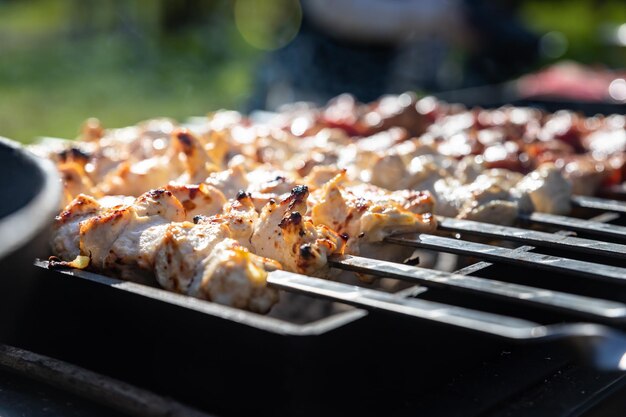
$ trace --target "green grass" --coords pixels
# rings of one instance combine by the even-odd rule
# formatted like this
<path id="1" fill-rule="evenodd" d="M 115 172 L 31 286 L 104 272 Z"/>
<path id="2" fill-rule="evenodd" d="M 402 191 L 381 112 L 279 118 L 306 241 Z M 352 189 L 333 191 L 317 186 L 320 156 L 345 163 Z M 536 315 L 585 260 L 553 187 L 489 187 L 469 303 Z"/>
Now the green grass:
<path id="1" fill-rule="evenodd" d="M 178 74 L 137 71 L 129 73 L 122 71 L 105 71 L 95 74 L 88 74 L 50 83 L 34 83 L 26 88 L 20 84 L 0 86 L 0 134 L 22 141 L 29 141 L 39 135 L 72 137 L 76 135 L 79 124 L 86 118 L 93 116 L 100 118 L 105 126 L 120 126 L 134 123 L 139 120 L 156 116 L 167 116 L 180 119 L 193 115 L 199 115 L 220 107 L 236 107 L 245 97 L 241 92 L 247 90 L 248 76 L 238 68 L 231 70 L 227 67 L 220 70 L 209 72 Z"/>
<path id="2" fill-rule="evenodd" d="M 9 15 L 18 16 L 10 25 L 3 26 L 4 14 L 0 13 L 0 112 L 0 134 L 26 143 L 40 136 L 75 137 L 83 120 L 89 117 L 98 117 L 106 127 L 125 126 L 150 117 L 167 116 L 182 120 L 189 116 L 198 115 L 220 108 L 236 108 L 244 102 L 252 87 L 251 83 L 258 53 L 243 42 L 226 15 L 219 26 L 208 28 L 198 28 L 165 37 L 124 35 L 110 31 L 89 36 L 75 37 L 58 29 L 65 28 L 66 22 L 58 21 L 53 25 L 49 23 L 44 31 L 36 25 L 28 25 L 29 21 L 39 22 L 41 15 L 31 11 L 39 3 L 44 9 L 53 7 L 48 0 L 30 0 L 31 9 L 13 5 Z M 24 38 L 16 41 L 11 34 L 22 33 Z M 2 43 L 2 36 L 9 36 L 12 42 Z M 56 14 L 52 14 L 51 20 L 61 18 Z M 20 10 L 28 16 L 19 15 Z"/>

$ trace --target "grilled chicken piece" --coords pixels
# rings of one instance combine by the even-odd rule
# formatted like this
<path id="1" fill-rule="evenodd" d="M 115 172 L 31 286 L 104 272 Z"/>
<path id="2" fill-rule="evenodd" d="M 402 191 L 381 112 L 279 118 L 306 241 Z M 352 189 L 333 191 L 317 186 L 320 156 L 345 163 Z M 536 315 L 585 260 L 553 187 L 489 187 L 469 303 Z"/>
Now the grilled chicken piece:
<path id="1" fill-rule="evenodd" d="M 308 191 L 306 187 L 295 187 L 279 204 L 271 197 L 259 214 L 256 209 L 258 202 L 251 194 L 242 190 L 237 194 L 237 198 L 224 206 L 223 211 L 212 218 L 204 216 L 198 216 L 193 220 L 201 223 L 213 219 L 218 219 L 228 224 L 230 229 L 231 237 L 236 240 L 243 246 L 257 254 L 275 259 L 281 262 L 287 270 L 299 272 L 314 271 L 323 267 L 329 254 L 336 252 L 340 253 L 343 247 L 343 242 L 341 238 L 325 227 L 315 227 L 310 221 L 302 218 L 306 212 L 306 200 L 308 196 Z"/>
<path id="2" fill-rule="evenodd" d="M 236 240 L 244 247 L 251 249 L 251 238 L 259 218 L 259 214 L 256 210 L 255 205 L 249 193 L 240 190 L 236 199 L 225 204 L 221 214 L 217 216 L 226 222 L 229 226 L 232 238 Z"/>
<path id="3" fill-rule="evenodd" d="M 58 150 L 59 143 L 49 145 L 51 149 L 49 155 L 55 160 L 66 177 L 65 187 L 67 198 L 71 200 L 80 192 L 88 192 L 94 195 L 127 195 L 138 196 L 145 192 L 162 186 L 170 181 L 178 179 L 180 183 L 198 184 L 204 180 L 209 173 L 221 169 L 218 162 L 224 158 L 227 144 L 217 133 L 208 135 L 206 140 L 202 140 L 186 129 L 178 129 L 168 120 L 156 119 L 131 128 L 115 129 L 94 140 L 91 133 L 87 136 L 93 139 Z M 38 149 L 42 152 L 42 144 Z"/>
<path id="4" fill-rule="evenodd" d="M 172 158 L 168 156 L 160 156 L 137 161 L 125 161 L 120 164 L 103 178 L 98 187 L 101 194 L 106 195 L 122 195 L 139 196 L 148 190 L 157 188 L 169 182 L 178 171 L 172 167 Z"/>
<path id="5" fill-rule="evenodd" d="M 109 210 L 131 205 L 135 202 L 135 198 L 124 196 L 107 196 L 97 199 L 80 193 L 76 198 L 72 200 L 56 218 L 53 227 L 51 242 L 52 251 L 58 257 L 63 260 L 68 261 L 73 259 L 80 255 L 80 223 L 88 219 L 101 214 Z"/>
<path id="6" fill-rule="evenodd" d="M 172 138 L 169 142 L 171 147 L 161 154 L 143 159 L 136 159 L 131 155 L 129 160 L 121 163 L 104 178 L 100 187 L 103 194 L 108 195 L 124 194 L 137 196 L 148 190 L 158 188 L 171 181 L 181 184 L 199 184 L 211 173 L 219 170 L 219 164 L 211 155 L 218 157 L 224 155 L 213 146 L 207 150 L 200 138 L 187 129 L 175 129 L 172 134 Z"/>
<path id="7" fill-rule="evenodd" d="M 525 176 L 515 187 L 515 190 L 523 195 L 525 194 L 529 196 L 533 204 L 536 211 L 546 213 L 561 215 L 567 215 L 571 210 L 571 202 L 572 186 L 563 176 L 560 171 L 552 164 L 544 164 L 534 171 Z"/>
<path id="8" fill-rule="evenodd" d="M 313 193 L 309 206 L 311 217 L 314 223 L 327 226 L 341 234 L 347 240 L 346 253 L 368 255 L 378 257 L 386 255 L 376 243 L 382 242 L 384 238 L 393 234 L 412 232 L 433 232 L 436 228 L 436 220 L 432 215 L 433 201 L 429 193 L 405 192 L 392 193 L 371 185 L 342 186 L 341 183 L 346 180 L 346 174 L 342 172 L 320 189 Z M 392 256 L 395 261 L 399 256 Z"/>
<path id="9" fill-rule="evenodd" d="M 66 261 L 71 261 L 80 255 L 80 223 L 104 210 L 95 198 L 80 193 L 74 200 L 70 202 L 60 214 L 55 219 L 51 239 L 51 247 L 54 255 Z"/>
<path id="10" fill-rule="evenodd" d="M 368 172 L 363 169 L 361 179 L 374 185 L 392 190 L 403 189 L 408 189 L 407 179 L 412 178 L 401 157 L 396 154 L 388 154 L 375 157 L 368 174 L 369 178 L 362 176 Z"/>
<path id="11" fill-rule="evenodd" d="M 288 173 L 267 165 L 263 165 L 249 172 L 247 175 L 249 185 L 247 189 L 258 212 L 260 212 L 271 200 L 280 200 L 288 197 L 291 191 L 298 186 L 299 182 L 296 178 Z"/>
<path id="12" fill-rule="evenodd" d="M 227 199 L 235 197 L 239 191 L 248 189 L 249 183 L 244 170 L 241 166 L 236 166 L 223 171 L 211 173 L 204 181 L 206 183 L 216 188 L 222 192 Z"/>
<path id="13" fill-rule="evenodd" d="M 145 158 L 128 153 L 128 158 L 107 172 L 99 183 L 99 189 L 102 195 L 140 195 L 148 190 L 158 188 L 171 181 L 183 184 L 199 184 L 211 173 L 219 170 L 219 161 L 213 158 L 223 158 L 223 146 L 216 145 L 218 141 L 215 135 L 211 136 L 211 141 L 207 145 L 196 135 L 186 129 L 175 129 L 171 135 L 172 139 L 165 142 L 162 138 L 154 139 L 152 143 L 158 143 L 159 148 L 167 143 L 168 149 L 154 151 L 151 156 L 150 151 L 143 150 L 139 155 L 149 155 Z M 146 143 L 151 139 L 145 139 Z M 109 149 L 105 148 L 101 153 Z"/>
<path id="14" fill-rule="evenodd" d="M 455 161 L 449 158 L 430 154 L 416 156 L 409 160 L 394 152 L 383 153 L 379 152 L 365 159 L 360 156 L 356 157 L 356 165 L 339 165 L 346 168 L 349 177 L 357 180 L 390 190 L 426 190 L 433 191 L 434 183 L 440 179 L 451 175 L 456 165 Z"/>
<path id="15" fill-rule="evenodd" d="M 62 179 L 63 185 L 63 192 L 64 196 L 63 201 L 65 205 L 69 204 L 74 198 L 80 194 L 84 194 L 91 195 L 98 194 L 98 191 L 96 190 L 92 181 L 86 174 L 83 166 L 75 162 L 66 162 L 58 165 L 57 167 Z"/>
<path id="16" fill-rule="evenodd" d="M 310 136 L 302 137 L 296 137 L 282 131 L 270 130 L 269 135 L 261 136 L 250 145 L 243 149 L 244 154 L 250 159 L 280 167 L 287 170 L 296 172 L 301 176 L 306 176 L 314 166 L 336 164 L 338 157 L 338 150 L 354 143 L 342 130 L 325 128 Z M 298 124 L 300 120 L 296 119 L 293 123 Z M 299 129 L 296 125 L 295 130 Z"/>
<path id="17" fill-rule="evenodd" d="M 247 173 L 247 180 L 249 185 L 247 191 L 251 193 L 256 193 L 271 194 L 275 196 L 280 196 L 290 193 L 298 184 L 298 180 L 289 173 L 275 168 L 277 167 L 267 165 L 261 165 Z"/>
<path id="18" fill-rule="evenodd" d="M 434 187 L 437 200 L 437 213 L 445 216 L 504 225 L 509 225 L 515 222 L 520 212 L 531 212 L 534 208 L 531 199 L 526 193 L 522 193 L 515 189 L 516 184 L 522 179 L 522 175 L 517 173 L 502 169 L 489 169 L 480 174 L 471 182 L 464 184 L 460 181 L 449 177 L 436 182 Z"/>
<path id="19" fill-rule="evenodd" d="M 223 208 L 227 201 L 223 193 L 218 189 L 208 184 L 202 183 L 198 185 L 188 185 L 172 183 L 163 188 L 172 193 L 180 202 L 185 210 L 185 220 L 192 221 L 195 216 L 211 216 L 222 212 Z"/>
<path id="20" fill-rule="evenodd" d="M 160 285 L 167 289 L 199 298 L 210 300 L 218 303 L 265 314 L 278 300 L 278 291 L 266 286 L 267 271 L 280 268 L 280 263 L 253 254 L 230 237 L 231 233 L 227 223 L 218 218 L 202 219 L 197 225 L 188 222 L 171 224 L 166 227 L 163 242 L 156 252 L 155 275 Z"/>
<path id="21" fill-rule="evenodd" d="M 567 214 L 570 210 L 571 186 L 554 166 L 545 165 L 525 176 L 504 169 L 494 169 L 486 170 L 472 182 L 464 184 L 454 178 L 445 178 L 436 182 L 434 189 L 438 204 L 437 213 L 445 216 L 505 225 L 513 224 L 520 213 L 528 213 L 534 211 L 556 214 Z"/>
<path id="22" fill-rule="evenodd" d="M 486 175 L 481 175 L 473 182 L 465 185 L 451 178 L 442 179 L 435 184 L 435 193 L 437 200 L 437 213 L 444 216 L 507 225 L 513 224 L 519 215 L 519 208 L 509 190 L 498 184 L 497 180 Z"/>
<path id="23" fill-rule="evenodd" d="M 86 167 L 90 160 L 91 156 L 90 151 L 94 147 L 90 144 L 78 143 L 51 138 L 43 139 L 42 143 L 31 146 L 31 150 L 37 155 L 51 159 L 55 162 L 61 178 L 63 187 L 63 196 L 62 203 L 64 207 L 80 194 L 93 195 L 97 195 L 98 191 L 95 186 L 94 181 L 90 178 L 86 172 Z"/>
<path id="24" fill-rule="evenodd" d="M 91 179 L 96 183 L 102 182 L 106 176 L 111 176 L 120 164 L 126 163 L 134 164 L 142 161 L 167 155 L 170 160 L 177 156 L 172 153 L 170 136 L 175 127 L 175 123 L 168 119 L 153 119 L 138 124 L 138 125 L 124 128 L 107 130 L 97 141 L 89 140 L 102 134 L 100 126 L 93 132 L 94 128 L 90 128 L 91 133 L 83 134 L 83 141 L 78 143 L 90 154 L 86 170 Z M 171 175 L 180 175 L 181 169 L 177 161 L 172 160 L 168 165 Z M 140 166 L 135 169 L 140 174 L 148 170 L 146 166 Z M 139 195 L 150 188 L 146 188 L 135 195 Z"/>
<path id="25" fill-rule="evenodd" d="M 251 239 L 252 251 L 256 254 L 274 259 L 280 262 L 284 268 L 290 271 L 306 274 L 324 275 L 326 271 L 327 257 L 333 254 L 342 254 L 345 243 L 341 237 L 324 224 L 315 225 L 310 219 L 304 218 L 307 211 L 307 201 L 309 194 L 307 186 L 298 186 L 293 189 L 289 196 L 278 203 L 272 200 L 262 210 Z"/>
<path id="26" fill-rule="evenodd" d="M 321 115 L 321 122 L 327 126 L 338 127 L 353 135 L 363 136 L 385 130 L 392 126 L 401 126 L 413 135 L 419 135 L 425 130 L 429 122 L 423 113 L 419 112 L 417 106 L 417 99 L 412 93 L 406 93 L 396 96 L 385 96 L 376 102 L 366 105 L 359 104 L 351 95 L 343 94 L 331 100 Z"/>
<path id="27" fill-rule="evenodd" d="M 146 193 L 138 198 L 132 206 L 115 206 L 85 220 L 80 223 L 80 254 L 89 256 L 91 267 L 97 270 L 112 272 L 123 279 L 144 282 L 149 282 L 154 263 L 154 257 L 156 249 L 162 241 L 164 228 L 171 222 L 185 221 L 185 209 L 171 192 L 163 189 L 158 189 Z"/>
<path id="28" fill-rule="evenodd" d="M 613 155 L 626 152 L 626 132 L 624 128 L 626 121 L 623 116 L 613 115 L 612 126 L 597 131 L 592 133 L 585 138 L 585 146 L 597 159 L 606 158 Z"/>
<path id="29" fill-rule="evenodd" d="M 577 158 L 567 162 L 563 170 L 564 176 L 571 184 L 573 194 L 580 195 L 594 195 L 607 176 L 602 164 L 589 158 Z"/>
<path id="30" fill-rule="evenodd" d="M 81 192 L 97 196 L 110 195 L 127 195 L 138 196 L 147 190 L 159 187 L 180 175 L 182 170 L 176 151 L 169 147 L 169 133 L 173 128 L 171 122 L 162 120 L 153 120 L 132 128 L 116 129 L 108 132 L 103 136 L 94 131 L 83 136 L 87 142 L 72 143 L 69 147 L 58 149 L 59 141 L 50 141 L 50 157 L 56 160 L 59 168 L 67 178 L 64 184 L 67 198 L 71 200 Z M 40 153 L 46 142 L 38 147 Z M 95 130 L 93 125 L 89 131 Z M 90 122 L 86 126 L 94 123 Z"/>
<path id="31" fill-rule="evenodd" d="M 199 138 L 187 129 L 178 129 L 173 134 L 173 144 L 174 148 L 179 154 L 183 156 L 183 161 L 185 173 L 176 181 L 185 184 L 197 184 L 204 181 L 210 173 L 220 171 L 219 163 L 213 159 L 206 150 Z"/>
<path id="32" fill-rule="evenodd" d="M 235 166 L 227 170 L 211 174 L 205 182 L 222 191 L 227 198 L 235 198 L 240 191 L 245 191 L 251 198 L 257 211 L 261 211 L 266 204 L 272 199 L 276 200 L 287 197 L 291 190 L 298 185 L 297 177 L 291 174 L 267 165 L 259 165 L 252 170 L 246 173 L 241 166 Z"/>
<path id="33" fill-rule="evenodd" d="M 193 217 L 193 223 L 200 224 L 210 222 L 220 222 L 228 225 L 230 232 L 229 236 L 236 240 L 244 247 L 250 249 L 252 235 L 259 218 L 259 214 L 256 210 L 250 194 L 243 191 L 239 191 L 237 198 L 226 203 L 220 213 L 213 216 L 197 215 Z"/>
<path id="34" fill-rule="evenodd" d="M 322 187 L 336 176 L 346 171 L 345 169 L 340 169 L 333 166 L 316 166 L 311 169 L 309 173 L 303 180 L 304 182 L 310 189 L 315 190 Z"/>
<path id="35" fill-rule="evenodd" d="M 454 178 L 465 184 L 475 181 L 478 176 L 485 170 L 482 159 L 475 156 L 466 156 L 459 161 L 454 170 Z"/>

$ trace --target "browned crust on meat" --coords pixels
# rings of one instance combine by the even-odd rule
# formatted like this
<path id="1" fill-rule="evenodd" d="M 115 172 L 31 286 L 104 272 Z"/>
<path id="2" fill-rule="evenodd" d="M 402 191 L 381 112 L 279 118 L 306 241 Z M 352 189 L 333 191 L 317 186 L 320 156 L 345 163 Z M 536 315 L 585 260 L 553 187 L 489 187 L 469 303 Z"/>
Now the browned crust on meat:
<path id="1" fill-rule="evenodd" d="M 80 194 L 55 218 L 56 226 L 60 226 L 73 218 L 74 216 L 78 215 L 94 213 L 98 210 L 100 206 L 98 202 L 93 198 L 84 194 Z"/>
<path id="2" fill-rule="evenodd" d="M 187 156 L 191 156 L 196 151 L 198 143 L 197 137 L 188 129 L 178 129 L 173 132 L 172 136 L 175 140 L 179 150 L 186 154 Z"/>

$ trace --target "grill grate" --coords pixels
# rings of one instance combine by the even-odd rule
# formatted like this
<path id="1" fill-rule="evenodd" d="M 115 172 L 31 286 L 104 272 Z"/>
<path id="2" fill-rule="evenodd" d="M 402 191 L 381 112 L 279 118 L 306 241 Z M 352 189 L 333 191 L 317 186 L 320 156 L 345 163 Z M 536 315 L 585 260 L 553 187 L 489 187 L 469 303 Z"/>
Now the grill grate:
<path id="1" fill-rule="evenodd" d="M 565 338 L 583 341 L 593 348 L 589 359 L 598 366 L 626 370 L 626 336 L 620 329 L 626 322 L 626 304 L 619 301 L 581 295 L 560 291 L 518 284 L 463 274 L 445 272 L 355 256 L 344 256 L 330 259 L 331 266 L 346 270 L 408 281 L 432 288 L 462 292 L 470 297 L 476 295 L 522 305 L 526 308 L 549 310 L 574 317 L 577 321 L 544 325 L 510 316 L 431 301 L 407 297 L 408 292 L 392 294 L 285 272 L 273 273 L 269 279 L 270 284 L 282 289 L 310 295 L 369 309 L 381 310 L 446 324 L 512 339 L 536 340 Z M 398 235 L 385 239 L 390 243 L 474 257 L 488 261 L 538 269 L 584 279 L 591 284 L 609 282 L 622 288 L 626 285 L 626 267 L 616 266 L 531 252 L 535 249 L 532 245 L 563 250 L 572 257 L 581 253 L 594 256 L 601 255 L 622 259 L 626 259 L 626 246 L 621 244 L 575 237 L 566 232 L 554 233 L 493 225 L 470 221 L 443 218 L 439 230 L 520 242 L 527 245 L 516 249 L 427 234 Z M 617 219 L 614 215 L 604 215 L 588 221 L 570 217 L 535 214 L 525 219 L 538 224 L 554 226 L 604 237 L 624 239 L 626 228 L 601 222 Z M 578 198 L 577 204 L 596 209 L 610 209 L 617 213 L 624 213 L 624 203 L 599 199 Z M 474 273 L 491 264 L 483 261 L 481 267 L 474 267 L 467 272 Z M 597 324 L 577 322 L 582 319 L 591 321 Z M 544 279 L 550 280 L 551 274 L 545 274 Z M 596 323 L 614 326 L 609 328 Z"/>
<path id="2" fill-rule="evenodd" d="M 454 304 L 454 296 L 442 302 L 413 297 L 415 289 L 393 293 L 281 271 L 271 272 L 267 283 L 280 289 L 316 298 L 321 298 L 370 310 L 383 311 L 509 339 L 542 341 L 560 339 L 576 340 L 592 353 L 587 357 L 598 367 L 626 370 L 626 334 L 621 331 L 626 324 L 626 304 L 622 302 L 626 283 L 626 244 L 576 237 L 567 232 L 552 233 L 515 227 L 508 227 L 458 219 L 440 218 L 440 232 L 455 234 L 457 238 L 426 234 L 397 235 L 386 239 L 389 243 L 477 258 L 483 260 L 455 273 L 354 256 L 333 257 L 329 260 L 331 267 L 410 282 L 431 290 L 460 293 L 463 297 L 492 300 L 518 306 L 524 311 L 557 313 L 558 322 L 542 323 L 505 312 Z M 525 219 L 537 225 L 548 225 L 623 241 L 625 228 L 605 223 L 622 217 L 626 209 L 626 203 L 599 199 L 578 198 L 576 204 L 610 211 L 590 220 L 561 216 L 532 215 Z M 613 286 L 621 291 L 606 297 L 576 293 L 568 281 L 557 289 L 509 282 L 505 276 L 498 278 L 468 275 L 482 272 L 491 262 L 549 272 L 541 275 L 547 287 L 563 275 L 572 280 L 581 280 L 590 286 Z M 175 299 L 190 308 L 208 304 L 198 300 L 192 303 L 182 302 L 185 297 L 174 294 L 161 296 L 165 291 L 155 289 L 141 290 L 137 284 L 113 281 L 108 284 L 154 298 Z M 514 249 L 466 240 L 465 235 L 517 242 L 526 245 Z M 565 257 L 534 252 L 535 247 L 564 251 Z M 227 319 L 239 321 L 248 313 L 236 311 L 222 316 Z M 98 281 L 98 275 L 80 271 L 70 275 Z M 573 259 L 580 255 L 593 256 L 593 261 Z M 283 326 L 283 330 L 297 332 L 297 325 L 290 330 Z M 603 256 L 607 262 L 598 262 Z M 214 306 L 216 311 L 222 307 Z"/>
<path id="3" fill-rule="evenodd" d="M 486 295 L 524 304 L 535 304 L 559 310 L 565 310 L 583 315 L 590 316 L 612 321 L 623 321 L 626 317 L 626 304 L 565 293 L 509 283 L 478 277 L 448 273 L 365 258 L 349 256 L 341 259 L 331 260 L 331 265 L 353 271 L 374 274 L 379 276 L 396 278 L 419 283 L 423 285 Z"/>

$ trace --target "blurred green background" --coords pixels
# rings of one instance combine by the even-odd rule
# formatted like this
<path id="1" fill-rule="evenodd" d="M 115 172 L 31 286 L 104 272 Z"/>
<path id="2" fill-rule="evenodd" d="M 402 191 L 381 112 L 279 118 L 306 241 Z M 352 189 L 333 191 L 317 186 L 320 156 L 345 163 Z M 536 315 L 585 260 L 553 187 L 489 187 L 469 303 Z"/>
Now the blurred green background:
<path id="1" fill-rule="evenodd" d="M 106 127 L 124 126 L 150 117 L 165 116 L 181 119 L 221 108 L 240 108 L 251 95 L 255 68 L 264 53 L 250 45 L 241 35 L 234 22 L 235 0 L 182 0 L 178 1 L 154 0 L 0 0 L 0 135 L 27 142 L 38 136 L 75 137 L 82 120 L 92 116 L 98 117 Z M 616 24 L 626 22 L 626 6 L 623 1 L 555 0 L 523 1 L 521 16 L 528 26 L 539 33 L 557 31 L 567 39 L 567 48 L 559 58 L 572 58 L 584 63 L 600 62 L 613 66 L 624 66 L 623 53 L 610 46 L 604 33 Z"/>
<path id="2" fill-rule="evenodd" d="M 241 38 L 233 23 L 231 1 L 201 1 L 188 7 L 184 2 L 132 1 L 42 0 L 21 0 L 17 1 L 0 1 L 0 135 L 27 142 L 38 136 L 75 137 L 80 125 L 85 118 L 92 116 L 99 117 L 105 126 L 124 126 L 153 116 L 167 116 L 180 119 L 222 107 L 238 107 L 250 89 L 251 73 L 259 53 Z M 179 3 L 180 7 L 168 7 L 167 3 Z"/>

